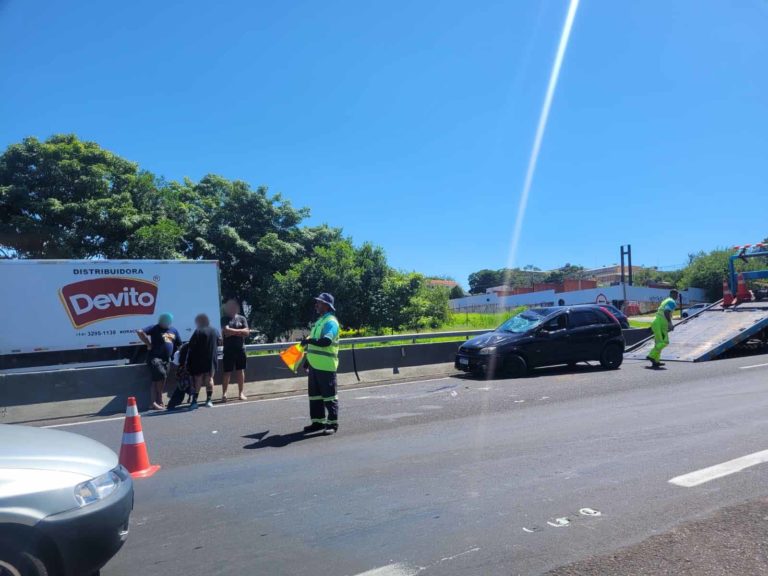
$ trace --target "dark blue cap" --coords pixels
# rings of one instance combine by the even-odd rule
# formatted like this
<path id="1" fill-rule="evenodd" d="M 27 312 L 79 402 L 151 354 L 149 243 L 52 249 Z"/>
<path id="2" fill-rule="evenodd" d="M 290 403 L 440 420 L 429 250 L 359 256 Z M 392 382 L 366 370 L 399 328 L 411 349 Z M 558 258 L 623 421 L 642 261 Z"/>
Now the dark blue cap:
<path id="1" fill-rule="evenodd" d="M 329 293 L 322 293 L 314 300 L 322 302 L 328 305 L 331 309 L 331 310 L 335 311 L 335 304 L 334 306 L 335 301 L 334 297 Z"/>

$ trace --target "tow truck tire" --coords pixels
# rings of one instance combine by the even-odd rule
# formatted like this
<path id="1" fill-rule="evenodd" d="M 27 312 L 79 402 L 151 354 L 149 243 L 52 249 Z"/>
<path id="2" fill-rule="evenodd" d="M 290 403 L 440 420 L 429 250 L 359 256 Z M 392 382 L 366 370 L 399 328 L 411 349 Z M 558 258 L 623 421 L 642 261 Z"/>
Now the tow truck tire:
<path id="1" fill-rule="evenodd" d="M 619 368 L 623 361 L 623 354 L 621 348 L 618 344 L 607 344 L 604 348 L 601 354 L 600 361 L 601 366 L 606 369 L 614 370 Z"/>
<path id="2" fill-rule="evenodd" d="M 35 550 L 31 549 L 22 549 L 25 545 L 15 540 L 10 540 L 3 538 L 0 542 L 0 576 L 49 576 L 49 572 L 45 564 Z"/>

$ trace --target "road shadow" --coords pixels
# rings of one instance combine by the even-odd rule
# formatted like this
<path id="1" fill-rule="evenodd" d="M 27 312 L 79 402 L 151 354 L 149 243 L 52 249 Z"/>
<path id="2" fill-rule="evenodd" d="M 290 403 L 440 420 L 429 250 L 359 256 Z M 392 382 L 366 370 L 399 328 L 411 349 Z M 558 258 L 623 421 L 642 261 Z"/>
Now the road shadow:
<path id="1" fill-rule="evenodd" d="M 169 417 L 174 415 L 187 414 L 196 411 L 190 409 L 188 405 L 186 406 L 179 406 L 178 408 L 171 410 L 156 410 L 152 409 L 149 411 L 140 414 L 142 418 Z"/>
<path id="2" fill-rule="evenodd" d="M 265 448 L 281 448 L 300 441 L 309 439 L 323 435 L 320 433 L 306 433 L 302 431 L 295 432 L 283 435 L 273 435 L 269 436 L 269 430 L 244 436 L 242 438 L 256 440 L 244 446 L 243 449 L 251 450 Z"/>
<path id="3" fill-rule="evenodd" d="M 597 362 L 593 363 L 585 361 L 570 365 L 558 365 L 531 369 L 526 374 L 513 378 L 501 371 L 497 371 L 492 374 L 477 375 L 469 373 L 461 373 L 452 375 L 453 378 L 477 382 L 482 381 L 521 380 L 525 380 L 548 376 L 570 374 L 579 374 L 611 371 L 611 369 L 604 368 Z"/>

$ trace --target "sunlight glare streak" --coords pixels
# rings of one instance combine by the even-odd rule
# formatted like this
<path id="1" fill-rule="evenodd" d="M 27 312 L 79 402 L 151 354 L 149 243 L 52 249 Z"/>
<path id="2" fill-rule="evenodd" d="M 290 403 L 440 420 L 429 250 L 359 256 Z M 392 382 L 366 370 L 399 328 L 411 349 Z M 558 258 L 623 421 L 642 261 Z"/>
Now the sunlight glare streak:
<path id="1" fill-rule="evenodd" d="M 538 158 L 562 64 L 579 3 L 579 0 L 571 0 L 569 6 L 549 80 L 546 93 L 540 115 L 520 199 L 508 256 L 507 268 L 511 269 L 514 265 L 517 257 L 517 252 L 531 187 L 536 168 Z M 509 272 L 505 276 L 505 284 L 509 284 Z"/>

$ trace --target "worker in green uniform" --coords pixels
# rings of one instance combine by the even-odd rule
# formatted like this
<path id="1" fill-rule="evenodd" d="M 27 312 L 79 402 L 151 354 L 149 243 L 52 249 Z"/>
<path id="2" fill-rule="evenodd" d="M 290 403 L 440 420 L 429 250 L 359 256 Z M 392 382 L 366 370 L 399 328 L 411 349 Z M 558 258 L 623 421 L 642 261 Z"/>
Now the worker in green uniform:
<path id="1" fill-rule="evenodd" d="M 311 424 L 303 429 L 306 433 L 319 432 L 329 435 L 338 432 L 338 405 L 336 372 L 339 364 L 339 324 L 334 314 L 335 310 L 334 297 L 328 293 L 321 293 L 315 300 L 315 310 L 319 318 L 313 327 L 309 337 L 302 340 L 301 345 L 306 351 L 306 367 L 308 374 L 308 389 Z"/>
<path id="2" fill-rule="evenodd" d="M 664 299 L 661 303 L 657 311 L 656 316 L 651 324 L 651 328 L 654 338 L 655 346 L 648 355 L 646 359 L 650 361 L 652 368 L 658 368 L 664 365 L 660 360 L 662 351 L 669 343 L 669 332 L 673 331 L 672 314 L 677 306 L 677 301 L 680 293 L 676 290 L 671 290 L 668 298 Z"/>

